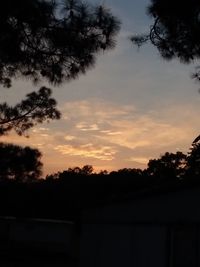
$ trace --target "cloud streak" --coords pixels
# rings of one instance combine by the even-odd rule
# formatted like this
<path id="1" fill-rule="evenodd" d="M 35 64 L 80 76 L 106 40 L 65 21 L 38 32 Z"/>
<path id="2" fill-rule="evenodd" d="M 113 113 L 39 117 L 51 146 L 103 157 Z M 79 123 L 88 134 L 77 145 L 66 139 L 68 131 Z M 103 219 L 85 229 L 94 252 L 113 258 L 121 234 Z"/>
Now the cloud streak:
<path id="1" fill-rule="evenodd" d="M 183 120 L 174 120 L 174 116 L 171 114 L 173 109 L 163 110 L 161 113 L 167 118 L 166 114 L 169 113 L 170 117 L 164 121 L 161 118 L 160 114 L 158 115 L 153 111 L 146 114 L 140 114 L 134 106 L 124 105 L 119 106 L 109 102 L 103 102 L 96 99 L 86 101 L 82 101 L 71 103 L 66 103 L 63 109 L 64 113 L 69 114 L 71 111 L 72 117 L 68 116 L 68 122 L 71 121 L 74 135 L 83 140 L 91 139 L 101 143 L 110 144 L 134 150 L 138 148 L 144 148 L 151 147 L 151 149 L 165 148 L 170 147 L 176 144 L 182 144 L 187 141 L 194 132 L 194 128 L 189 125 L 186 127 L 183 115 Z M 191 125 L 194 125 L 194 120 L 190 120 Z M 195 118 L 191 113 L 189 117 L 195 119 Z"/>
<path id="2" fill-rule="evenodd" d="M 77 146 L 71 145 L 59 145 L 55 147 L 55 151 L 56 150 L 62 154 L 64 155 L 79 156 L 86 158 L 91 158 L 105 161 L 109 161 L 113 160 L 115 155 L 117 151 L 113 147 L 107 146 L 95 145 L 91 143 L 86 144 Z"/>
<path id="3" fill-rule="evenodd" d="M 198 133 L 198 119 L 195 111 L 192 107 L 188 105 L 184 112 L 181 107 L 176 109 L 176 119 L 174 114 L 175 110 L 172 108 L 164 109 L 159 114 L 152 110 L 145 114 L 138 111 L 134 106 L 126 105 L 119 105 L 97 99 L 91 99 L 87 100 L 66 102 L 62 108 L 63 118 L 60 122 L 52 123 L 51 128 L 47 127 L 35 127 L 30 134 L 31 138 L 27 139 L 13 134 L 7 137 L 1 137 L 1 141 L 13 142 L 22 145 L 27 145 L 39 148 L 43 154 L 43 161 L 46 163 L 45 168 L 45 173 L 62 170 L 72 166 L 91 164 L 97 169 L 117 169 L 125 167 L 145 167 L 149 159 L 157 157 L 167 151 L 173 152 L 178 148 L 183 151 L 188 150 L 189 145 Z M 195 129 L 194 125 L 197 125 Z"/>

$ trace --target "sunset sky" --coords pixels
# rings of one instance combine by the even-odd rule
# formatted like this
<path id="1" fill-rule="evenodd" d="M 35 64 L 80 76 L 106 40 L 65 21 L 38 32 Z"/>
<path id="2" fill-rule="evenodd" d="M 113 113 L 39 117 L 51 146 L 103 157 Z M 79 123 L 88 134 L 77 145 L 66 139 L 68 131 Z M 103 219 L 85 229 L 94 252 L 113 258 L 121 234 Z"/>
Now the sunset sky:
<path id="1" fill-rule="evenodd" d="M 199 114 L 200 110 L 200 95 L 198 91 L 200 85 L 191 79 L 191 74 L 195 69 L 195 65 L 183 65 L 178 61 L 164 61 L 159 55 L 157 50 L 151 45 L 146 45 L 138 50 L 129 40 L 130 34 L 146 32 L 151 22 L 146 14 L 147 0 L 107 0 L 103 3 L 112 10 L 113 14 L 119 17 L 122 23 L 121 30 L 117 40 L 117 45 L 114 50 L 102 53 L 98 57 L 95 67 L 87 72 L 85 76 L 56 88 L 46 84 L 53 89 L 53 96 L 57 99 L 59 107 L 62 112 L 62 119 L 58 121 L 39 125 L 30 131 L 30 138 L 20 137 L 12 133 L 8 136 L 1 137 L 1 141 L 11 142 L 17 144 L 38 148 L 43 154 L 42 160 L 44 164 L 44 175 L 66 169 L 70 167 L 90 164 L 98 171 L 104 169 L 110 170 L 124 168 L 144 168 L 149 159 L 158 157 L 166 151 L 173 152 L 180 151 L 187 152 L 191 143 L 200 132 Z M 30 82 L 16 81 L 10 89 L 1 88 L 0 92 L 1 102 L 6 101 L 13 104 L 22 99 L 27 93 L 37 89 L 44 84 L 34 87 Z M 101 0 L 95 2 L 102 4 Z"/>

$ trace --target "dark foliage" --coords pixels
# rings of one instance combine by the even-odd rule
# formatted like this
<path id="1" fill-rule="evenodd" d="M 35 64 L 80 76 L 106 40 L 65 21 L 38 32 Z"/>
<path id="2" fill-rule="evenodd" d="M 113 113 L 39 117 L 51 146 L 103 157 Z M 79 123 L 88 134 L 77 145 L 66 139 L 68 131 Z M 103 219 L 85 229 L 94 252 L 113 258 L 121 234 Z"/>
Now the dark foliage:
<path id="1" fill-rule="evenodd" d="M 196 138 L 192 144 L 188 157 L 187 164 L 187 172 L 188 176 L 200 177 L 200 142 L 199 138 Z"/>
<path id="2" fill-rule="evenodd" d="M 28 147 L 23 147 L 11 144 L 6 144 L 0 143 L 0 181 L 13 180 L 17 181 L 18 182 L 28 182 L 33 181 L 39 178 L 42 172 L 41 173 L 42 167 L 42 163 L 40 162 L 41 154 L 37 149 L 35 149 Z"/>
<path id="3" fill-rule="evenodd" d="M 15 130 L 17 134 L 22 135 L 22 134 L 27 135 L 27 130 L 34 126 L 35 124 L 45 122 L 43 121 L 48 121 L 51 119 L 60 119 L 60 112 L 56 108 L 56 102 L 51 96 L 51 90 L 45 87 L 41 87 L 38 92 L 33 92 L 27 95 L 26 99 L 21 102 L 13 107 L 5 103 L 0 104 L 0 136 L 6 134 L 11 130 Z"/>
<path id="4" fill-rule="evenodd" d="M 200 186 L 200 181 L 199 177 L 200 169 L 200 147 L 198 141 L 192 143 L 192 147 L 187 155 L 181 152 L 173 153 L 166 153 L 157 159 L 150 160 L 147 169 L 143 170 L 137 169 L 126 168 L 110 172 L 102 171 L 98 173 L 94 172 L 92 166 L 88 165 L 81 167 L 68 168 L 67 170 L 47 176 L 45 180 L 39 178 L 32 183 L 28 182 L 32 179 L 27 179 L 28 174 L 22 175 L 17 172 L 17 176 L 15 178 L 12 173 L 6 170 L 9 175 L 9 179 L 3 179 L 4 175 L 1 176 L 0 189 L 0 204 L 1 215 L 46 218 L 80 220 L 81 211 L 86 208 L 95 207 L 99 205 L 106 205 L 118 201 L 123 201 L 130 198 L 141 197 L 145 195 L 154 194 L 187 188 L 191 186 Z M 17 149 L 11 146 L 11 158 L 15 158 Z M 12 166 L 12 164 L 7 165 L 5 157 L 2 157 L 1 166 Z M 23 162 L 14 160 L 14 166 L 23 166 Z M 24 169 L 20 167 L 22 173 Z"/>
<path id="5" fill-rule="evenodd" d="M 153 159 L 149 161 L 147 170 L 146 171 L 149 176 L 153 176 L 157 178 L 165 180 L 174 179 L 181 179 L 184 177 L 186 169 L 187 159 L 187 155 L 181 152 L 171 153 L 167 152 L 158 159 Z"/>
<path id="6" fill-rule="evenodd" d="M 177 58 L 182 61 L 180 62 L 189 63 L 196 59 L 198 60 L 200 56 L 200 2 L 197 0 L 190 0 L 192 1 L 184 0 L 151 0 L 151 4 L 148 8 L 148 15 L 153 19 L 153 23 L 148 34 L 136 35 L 131 38 L 133 42 L 139 46 L 148 41 L 150 41 L 153 45 L 157 47 L 162 57 L 166 59 L 170 59 Z M 197 68 L 197 73 L 193 76 L 200 80 L 200 74 Z"/>
<path id="7" fill-rule="evenodd" d="M 13 0 L 9 0 L 1 2 L 0 11 L 0 84 L 10 88 L 13 79 L 22 78 L 26 78 L 31 80 L 35 83 L 45 80 L 52 84 L 57 85 L 67 80 L 74 79 L 94 65 L 95 59 L 98 53 L 114 47 L 115 43 L 115 37 L 119 30 L 120 23 L 110 12 L 102 6 L 93 6 L 89 4 L 85 4 L 80 0 L 21 0 L 17 1 Z M 20 135 L 36 124 L 51 119 L 59 119 L 60 115 L 56 108 L 56 103 L 54 99 L 50 98 L 50 89 L 45 88 L 41 88 L 39 92 L 27 95 L 27 98 L 13 108 L 4 103 L 0 105 L 0 135 L 4 134 L 13 129 Z"/>
<path id="8" fill-rule="evenodd" d="M 94 207 L 101 204 L 108 203 L 117 197 L 141 189 L 146 185 L 147 177 L 142 177 L 142 170 L 128 169 L 124 169 L 108 174 L 90 172 L 84 170 L 90 170 L 91 166 L 87 165 L 82 168 L 79 167 L 71 168 L 65 171 L 48 176 L 46 180 L 38 180 L 34 183 L 19 183 L 15 181 L 6 181 L 0 184 L 0 203 L 1 215 L 9 215 L 20 217 L 55 218 L 60 219 L 66 219 L 79 220 L 82 209 L 88 207 Z"/>
<path id="9" fill-rule="evenodd" d="M 76 78 L 78 74 L 83 73 L 94 64 L 95 57 L 99 51 L 109 49 L 113 47 L 115 43 L 114 39 L 119 29 L 119 22 L 111 13 L 102 6 L 93 6 L 86 4 L 79 0 L 50 1 L 46 0 L 8 0 L 1 3 L 0 14 L 0 82 L 8 87 L 11 86 L 11 82 L 12 78 L 25 77 L 29 78 L 35 82 L 45 79 L 50 83 L 57 84 L 69 79 Z"/>

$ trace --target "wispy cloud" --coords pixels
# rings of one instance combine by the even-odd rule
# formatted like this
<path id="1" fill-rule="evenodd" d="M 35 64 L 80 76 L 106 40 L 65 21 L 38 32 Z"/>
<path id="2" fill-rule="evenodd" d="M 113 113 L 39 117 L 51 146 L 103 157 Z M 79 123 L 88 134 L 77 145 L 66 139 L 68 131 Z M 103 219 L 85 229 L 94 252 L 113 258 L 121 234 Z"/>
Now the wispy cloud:
<path id="1" fill-rule="evenodd" d="M 110 161 L 113 160 L 115 155 L 117 151 L 112 147 L 108 146 L 96 145 L 96 146 L 90 143 L 86 144 L 77 146 L 69 145 L 59 145 L 55 147 L 55 150 L 59 151 L 61 154 L 65 155 L 80 156 L 86 158 L 92 158 L 106 161 Z"/>
<path id="2" fill-rule="evenodd" d="M 142 157 L 132 157 L 128 159 L 127 160 L 127 161 L 140 163 L 141 164 L 147 164 L 149 160 L 148 158 Z"/>
<path id="3" fill-rule="evenodd" d="M 198 118 L 194 109 L 188 105 L 183 111 L 181 107 L 164 109 L 159 114 L 152 110 L 145 114 L 138 111 L 134 106 L 126 105 L 119 105 L 97 99 L 91 99 L 89 100 L 68 102 L 63 105 L 62 112 L 67 115 L 60 122 L 52 123 L 51 128 L 47 127 L 35 127 L 30 134 L 30 138 L 19 137 L 13 134 L 7 137 L 1 137 L 1 141 L 5 141 L 39 148 L 43 154 L 43 159 L 45 163 L 45 172 L 62 170 L 72 165 L 81 165 L 90 163 L 97 169 L 116 169 L 124 167 L 145 167 L 149 159 L 157 157 L 167 151 L 175 151 L 179 146 L 179 150 L 187 150 L 194 137 L 198 134 L 199 129 L 198 124 Z"/>
<path id="4" fill-rule="evenodd" d="M 64 138 L 66 141 L 71 141 L 75 139 L 75 136 L 69 135 L 65 135 Z"/>
<path id="5" fill-rule="evenodd" d="M 72 117 L 68 116 L 68 122 L 71 122 L 73 128 L 73 132 L 77 137 L 83 139 L 92 139 L 99 142 L 128 148 L 134 150 L 140 147 L 144 148 L 151 147 L 151 150 L 161 148 L 163 149 L 176 144 L 182 144 L 190 139 L 194 131 L 194 127 L 190 127 L 187 120 L 188 127 L 186 127 L 184 120 L 180 121 L 180 118 L 183 110 L 175 111 L 180 113 L 179 119 L 174 119 L 173 112 L 170 108 L 166 110 L 161 111 L 166 120 L 162 120 L 162 116 L 158 116 L 155 112 L 151 111 L 146 114 L 140 114 L 134 106 L 124 105 L 119 106 L 109 102 L 101 101 L 94 99 L 91 100 L 75 102 L 71 103 L 66 103 L 63 108 L 64 113 L 69 114 L 71 111 Z M 194 121 L 190 120 L 192 126 L 194 125 Z M 167 119 L 166 114 L 170 114 Z"/>
<path id="6" fill-rule="evenodd" d="M 82 131 L 95 131 L 99 130 L 99 128 L 97 124 L 96 123 L 92 124 L 88 124 L 85 122 L 81 122 L 77 124 L 76 127 L 76 128 L 81 130 Z"/>

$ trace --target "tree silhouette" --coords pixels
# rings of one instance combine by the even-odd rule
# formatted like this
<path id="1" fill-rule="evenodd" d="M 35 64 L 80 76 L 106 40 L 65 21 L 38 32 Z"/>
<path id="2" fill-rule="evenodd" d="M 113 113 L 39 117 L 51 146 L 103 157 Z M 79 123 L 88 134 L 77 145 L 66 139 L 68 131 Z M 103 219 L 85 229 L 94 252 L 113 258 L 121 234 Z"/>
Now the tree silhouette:
<path id="1" fill-rule="evenodd" d="M 89 4 L 85 4 L 79 0 L 66 0 L 62 1 L 56 0 L 21 0 L 17 1 L 13 0 L 9 0 L 1 2 L 0 17 L 0 84 L 10 88 L 13 79 L 20 78 L 26 78 L 31 80 L 35 83 L 39 82 L 43 80 L 56 85 L 68 80 L 77 78 L 79 74 L 83 74 L 94 65 L 96 56 L 101 51 L 113 48 L 115 44 L 115 37 L 119 29 L 119 22 L 110 12 L 102 6 L 93 6 Z M 58 113 L 55 107 L 55 101 L 49 99 L 49 91 L 41 89 L 48 99 L 49 111 L 55 113 L 48 116 L 46 107 L 41 105 L 40 110 L 46 109 L 37 116 L 30 112 L 28 122 L 29 122 L 32 115 L 32 122 L 27 124 L 24 119 L 22 124 L 18 123 L 21 118 L 25 114 L 20 112 L 26 102 L 25 113 L 32 109 L 41 99 L 41 91 L 34 95 L 34 104 L 29 101 L 30 96 L 15 107 L 10 107 L 6 104 L 1 105 L 1 115 L 4 119 L 5 114 L 12 113 L 11 119 L 1 132 L 1 134 L 5 133 L 11 128 L 17 129 L 17 133 L 22 134 L 24 131 L 23 126 L 27 130 L 37 122 L 41 122 L 47 119 L 59 119 Z M 22 131 L 18 130 L 22 126 Z M 15 118 L 13 121 L 13 113 Z M 19 116 L 19 121 L 16 117 Z"/>
<path id="2" fill-rule="evenodd" d="M 150 31 L 146 34 L 136 35 L 131 38 L 132 41 L 139 46 L 146 42 L 150 41 L 158 50 L 163 58 L 169 60 L 174 58 L 178 58 L 181 62 L 188 63 L 192 62 L 196 59 L 198 60 L 200 56 L 200 2 L 197 0 L 193 0 L 189 1 L 185 0 L 182 1 L 178 0 L 151 0 L 151 3 L 148 8 L 147 12 L 149 16 L 153 19 L 153 25 L 150 26 Z M 197 66 L 197 70 L 194 77 L 200 80 L 200 72 Z"/>
<path id="3" fill-rule="evenodd" d="M 87 176 L 92 175 L 94 170 L 92 166 L 90 165 L 84 165 L 82 168 L 77 166 L 72 168 L 69 168 L 61 173 L 57 174 L 57 178 L 61 179 L 65 179 L 72 176 Z"/>
<path id="4" fill-rule="evenodd" d="M 21 0 L 17 1 L 11 0 L 3 1 L 0 12 L 0 81 L 6 86 L 10 86 L 12 78 L 25 76 L 31 79 L 35 82 L 45 79 L 50 83 L 57 84 L 72 78 L 76 78 L 78 74 L 83 73 L 94 64 L 96 54 L 101 50 L 113 48 L 114 44 L 114 38 L 119 29 L 119 22 L 111 13 L 102 6 L 98 6 L 94 7 L 79 0 L 64 0 L 61 5 L 59 0 L 54 1 L 40 0 Z"/>
<path id="5" fill-rule="evenodd" d="M 6 144 L 0 143 L 0 180 L 2 181 L 10 179 L 13 179 L 19 182 L 25 182 L 34 180 L 40 177 L 42 168 L 42 163 L 40 162 L 41 154 L 37 149 L 35 149 L 28 147 L 23 147 L 11 144 Z"/>
<path id="6" fill-rule="evenodd" d="M 196 138 L 192 144 L 190 151 L 188 155 L 187 164 L 187 173 L 191 176 L 198 176 L 199 178 L 200 172 L 200 143 L 199 138 Z"/>
<path id="7" fill-rule="evenodd" d="M 27 98 L 20 103 L 12 107 L 9 106 L 5 103 L 0 104 L 0 135 L 7 134 L 10 130 L 14 129 L 18 135 L 27 134 L 27 130 L 32 127 L 37 123 L 42 123 L 43 121 L 47 121 L 51 119 L 60 119 L 60 112 L 56 108 L 56 101 L 52 98 L 50 98 L 51 94 L 51 90 L 45 87 L 41 87 L 41 88 L 37 93 L 33 92 L 27 95 Z"/>
<path id="8" fill-rule="evenodd" d="M 168 179 L 167 180 L 176 178 L 181 179 L 185 174 L 185 169 L 187 162 L 187 156 L 181 152 L 171 153 L 167 152 L 158 159 L 153 159 L 149 161 L 147 170 L 146 171 L 148 175 L 153 176 L 156 178 Z"/>

